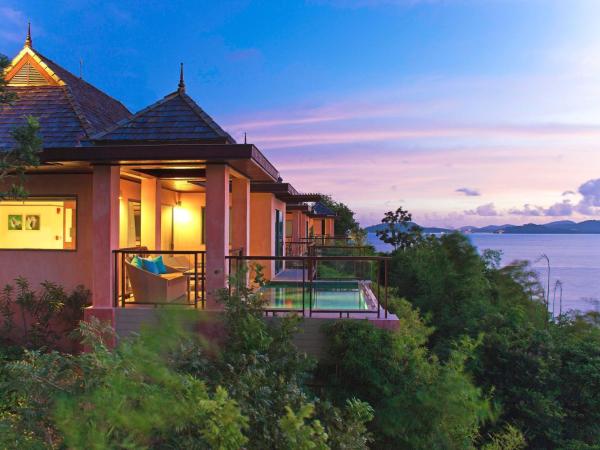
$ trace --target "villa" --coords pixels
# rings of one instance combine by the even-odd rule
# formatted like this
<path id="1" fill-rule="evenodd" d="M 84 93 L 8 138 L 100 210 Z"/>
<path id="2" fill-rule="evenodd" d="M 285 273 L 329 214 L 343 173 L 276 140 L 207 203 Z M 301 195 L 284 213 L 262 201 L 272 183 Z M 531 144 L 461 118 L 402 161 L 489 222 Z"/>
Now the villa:
<path id="1" fill-rule="evenodd" d="M 29 32 L 24 46 L 4 74 L 9 88 L 18 95 L 14 104 L 0 106 L 0 151 L 14 145 L 10 132 L 29 114 L 39 119 L 43 144 L 40 165 L 27 172 L 28 199 L 0 200 L 0 283 L 11 283 L 17 276 L 26 276 L 34 286 L 47 279 L 70 288 L 81 284 L 92 289 L 92 305 L 85 312 L 86 319 L 93 316 L 109 321 L 119 330 L 119 321 L 129 324 L 140 311 L 154 310 L 158 305 L 179 304 L 206 310 L 219 310 L 215 293 L 228 287 L 229 276 L 243 264 L 251 271 L 245 275 L 247 281 L 259 274 L 267 281 L 263 292 L 269 299 L 265 313 L 296 312 L 312 317 L 347 317 L 368 318 L 385 327 L 390 320 L 384 302 L 384 282 L 372 284 L 373 273 L 383 281 L 388 266 L 385 258 L 310 253 L 315 246 L 332 247 L 350 238 L 335 236 L 335 213 L 324 204 L 319 194 L 304 194 L 282 180 L 280 173 L 254 144 L 237 142 L 187 95 L 182 65 L 176 90 L 134 115 L 121 103 L 34 50 Z M 353 274 L 346 280 L 326 278 L 335 269 Z"/>

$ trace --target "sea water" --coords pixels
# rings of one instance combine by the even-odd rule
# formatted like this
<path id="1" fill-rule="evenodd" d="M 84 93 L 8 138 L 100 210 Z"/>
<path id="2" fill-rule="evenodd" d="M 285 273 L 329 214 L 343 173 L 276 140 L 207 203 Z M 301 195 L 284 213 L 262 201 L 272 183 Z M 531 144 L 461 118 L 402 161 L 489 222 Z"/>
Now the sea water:
<path id="1" fill-rule="evenodd" d="M 562 306 L 564 312 L 569 310 L 592 311 L 600 311 L 600 234 L 485 234 L 474 233 L 466 235 L 480 252 L 485 249 L 502 250 L 502 264 L 504 265 L 516 260 L 526 260 L 531 261 L 533 268 L 538 272 L 540 281 L 545 289 L 547 285 L 548 273 L 546 260 L 538 260 L 541 254 L 546 254 L 550 261 L 550 310 L 554 296 L 554 287 L 556 280 L 561 280 L 563 289 Z M 374 233 L 369 233 L 367 240 L 380 251 L 389 251 L 391 247 L 381 242 Z M 558 313 L 559 290 L 556 296 L 556 313 Z"/>

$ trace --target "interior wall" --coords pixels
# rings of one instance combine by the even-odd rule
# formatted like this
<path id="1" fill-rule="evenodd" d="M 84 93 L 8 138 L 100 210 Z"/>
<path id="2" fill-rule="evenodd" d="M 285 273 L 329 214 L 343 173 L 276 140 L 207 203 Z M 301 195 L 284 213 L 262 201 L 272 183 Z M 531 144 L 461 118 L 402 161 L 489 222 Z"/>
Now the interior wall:
<path id="1" fill-rule="evenodd" d="M 64 224 L 65 210 L 63 201 L 42 201 L 30 202 L 26 204 L 22 202 L 12 202 L 0 205 L 0 248 L 12 248 L 17 249 L 30 247 L 42 249 L 64 249 Z M 9 230 L 9 215 L 17 215 L 22 217 L 20 230 Z M 38 229 L 26 229 L 26 217 L 32 215 L 39 217 Z"/>
<path id="2" fill-rule="evenodd" d="M 128 214 L 128 207 L 129 201 L 141 202 L 141 183 L 123 179 L 120 180 L 120 181 L 120 199 L 119 203 L 120 207 L 119 222 L 119 247 L 124 248 L 128 247 L 128 229 L 129 225 Z"/>
<path id="3" fill-rule="evenodd" d="M 141 202 L 141 183 L 129 180 L 121 179 L 120 182 L 120 221 L 119 246 L 122 248 L 128 247 L 128 232 L 129 226 L 128 207 L 129 201 Z M 175 206 L 177 199 L 177 193 L 169 189 L 161 188 L 161 205 L 170 206 Z"/>
<path id="4" fill-rule="evenodd" d="M 174 216 L 174 246 L 175 250 L 205 250 L 205 244 L 202 243 L 202 208 L 206 206 L 206 193 L 180 193 L 179 197 L 181 204 L 175 207 Z"/>

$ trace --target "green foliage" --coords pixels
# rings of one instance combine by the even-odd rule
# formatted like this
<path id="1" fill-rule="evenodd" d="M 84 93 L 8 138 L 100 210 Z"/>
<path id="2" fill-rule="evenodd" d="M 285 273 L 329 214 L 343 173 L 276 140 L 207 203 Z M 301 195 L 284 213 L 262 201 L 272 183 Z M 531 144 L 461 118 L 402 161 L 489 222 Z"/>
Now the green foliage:
<path id="1" fill-rule="evenodd" d="M 66 444 L 72 448 L 146 448 L 150 446 L 165 446 L 173 448 L 211 448 L 238 449 L 248 440 L 242 435 L 247 422 L 234 402 L 223 388 L 217 387 L 211 395 L 202 380 L 178 372 L 169 367 L 164 355 L 174 350 L 180 330 L 164 320 L 160 327 L 142 334 L 139 338 L 124 341 L 115 351 L 109 351 L 104 345 L 96 346 L 94 353 L 83 355 L 80 360 L 87 385 L 68 396 L 59 396 L 55 413 L 55 420 L 65 439 Z"/>
<path id="2" fill-rule="evenodd" d="M 422 239 L 422 231 L 420 227 L 412 223 L 412 215 L 401 207 L 394 211 L 386 212 L 381 222 L 388 226 L 382 230 L 376 231 L 376 235 L 385 243 L 392 245 L 395 250 L 403 250 L 414 245 Z"/>
<path id="3" fill-rule="evenodd" d="M 69 448 L 213 448 L 236 449 L 242 447 L 248 439 L 242 434 L 247 422 L 241 414 L 239 408 L 223 388 L 217 388 L 211 393 L 202 381 L 176 371 L 167 364 L 166 353 L 172 351 L 179 333 L 177 328 L 164 321 L 159 328 L 133 339 L 125 341 L 112 352 L 100 338 L 110 333 L 105 326 L 96 321 L 81 326 L 84 339 L 93 351 L 75 356 L 64 355 L 57 353 L 26 352 L 25 357 L 8 365 L 8 376 L 2 396 L 0 426 L 8 432 L 2 435 L 0 446 L 16 443 L 41 448 L 58 448 L 63 445 Z"/>
<path id="4" fill-rule="evenodd" d="M 25 186 L 25 173 L 28 168 L 39 165 L 39 154 L 42 148 L 42 141 L 38 134 L 40 127 L 38 120 L 35 117 L 27 116 L 24 124 L 12 130 L 11 135 L 16 143 L 13 148 L 3 151 L 0 156 L 0 184 L 6 191 L 0 191 L 0 199 L 5 198 L 24 198 L 28 195 Z M 4 70 L 8 67 L 9 62 L 5 55 L 0 54 L 0 107 L 4 104 L 10 104 L 18 99 L 16 94 L 7 89 L 4 77 Z"/>
<path id="5" fill-rule="evenodd" d="M 4 78 L 4 72 L 6 68 L 10 65 L 9 59 L 4 55 L 0 53 L 0 105 L 5 104 L 9 104 L 13 102 L 16 98 L 15 92 L 11 92 L 6 89 L 6 82 Z"/>
<path id="6" fill-rule="evenodd" d="M 373 418 L 369 404 L 353 399 L 340 409 L 313 396 L 303 385 L 313 364 L 292 346 L 291 337 L 299 322 L 294 317 L 267 324 L 262 316 L 261 299 L 238 283 L 231 296 L 226 290 L 222 294 L 225 310 L 224 323 L 228 335 L 219 352 L 181 326 L 197 317 L 194 311 L 162 311 L 160 325 L 142 331 L 140 335 L 121 340 L 114 350 L 106 344 L 114 339 L 111 327 L 96 320 L 81 323 L 80 332 L 88 353 L 72 355 L 37 350 L 3 356 L 0 371 L 0 448 L 136 448 L 261 449 L 270 448 L 293 449 L 365 449 L 370 438 L 365 425 Z M 23 303 L 34 304 L 27 286 L 22 284 Z"/>
<path id="7" fill-rule="evenodd" d="M 336 213 L 336 216 L 334 226 L 334 232 L 336 236 L 343 236 L 354 235 L 354 237 L 358 237 L 362 236 L 360 226 L 354 217 L 355 214 L 348 206 L 341 202 L 335 201 L 330 195 L 322 195 L 321 203 L 322 203 Z"/>
<path id="8" fill-rule="evenodd" d="M 29 348 L 39 348 L 43 347 L 54 348 L 60 339 L 61 335 L 68 334 L 78 326 L 78 322 L 83 316 L 83 308 L 89 305 L 91 295 L 90 291 L 81 286 L 76 287 L 71 293 L 67 293 L 62 286 L 48 281 L 41 283 L 39 291 L 32 290 L 27 279 L 20 277 L 15 280 L 16 287 L 7 284 L 0 295 L 0 317 L 2 321 L 0 329 L 0 342 L 24 345 Z M 20 325 L 15 324 L 16 310 L 19 314 Z M 20 334 L 16 332 L 19 328 Z"/>
<path id="9" fill-rule="evenodd" d="M 39 165 L 39 154 L 42 148 L 42 141 L 38 134 L 40 127 L 38 120 L 32 116 L 27 116 L 25 119 L 25 124 L 11 131 L 11 135 L 15 141 L 15 146 L 6 151 L 3 151 L 0 157 L 0 182 L 3 186 L 9 184 L 8 188 L 5 192 L 0 192 L 0 198 L 23 198 L 27 197 L 27 192 L 25 188 L 25 173 L 28 168 L 34 167 Z"/>
<path id="10" fill-rule="evenodd" d="M 397 295 L 403 296 L 422 311 L 435 329 L 428 344 L 441 359 L 449 361 L 455 344 L 466 337 L 482 341 L 466 365 L 477 383 L 494 401 L 499 412 L 498 420 L 488 422 L 480 431 L 483 445 L 499 445 L 507 439 L 507 447 L 518 445 L 520 432 L 530 448 L 586 448 L 600 442 L 600 385 L 597 373 L 600 366 L 600 330 L 591 318 L 562 316 L 558 322 L 550 321 L 545 305 L 544 294 L 536 275 L 526 262 L 518 261 L 500 268 L 498 252 L 484 251 L 480 257 L 467 238 L 459 234 L 451 234 L 436 238 L 431 237 L 402 252 L 394 252 L 389 281 Z"/>
<path id="11" fill-rule="evenodd" d="M 292 343 L 292 336 L 297 331 L 299 319 L 293 316 L 265 321 L 263 308 L 264 300 L 253 291 L 245 287 L 245 271 L 241 271 L 230 284 L 237 287 L 230 292 L 223 291 L 221 297 L 225 310 L 225 319 L 227 338 L 216 358 L 206 358 L 201 349 L 186 350 L 187 358 L 179 358 L 181 371 L 206 379 L 208 384 L 225 386 L 246 417 L 251 435 L 246 447 L 250 449 L 279 448 L 365 448 L 369 438 L 365 424 L 373 417 L 368 414 L 368 405 L 358 402 L 341 409 L 325 404 L 305 390 L 305 381 L 309 378 L 314 362 L 298 351 Z M 345 443 L 350 435 L 356 443 L 354 447 L 348 447 Z M 260 271 L 254 270 L 260 278 Z"/>
<path id="12" fill-rule="evenodd" d="M 304 404 L 300 409 L 297 414 L 290 408 L 286 407 L 286 415 L 279 420 L 279 426 L 283 432 L 285 445 L 280 447 L 292 450 L 324 450 L 329 448 L 326 443 L 328 436 L 318 420 L 311 423 L 304 422 L 313 415 L 314 407 L 312 404 Z"/>
<path id="13" fill-rule="evenodd" d="M 490 434 L 489 442 L 482 446 L 482 450 L 520 450 L 526 448 L 526 442 L 522 433 L 513 426 L 507 425 L 501 432 L 491 435 Z"/>
<path id="14" fill-rule="evenodd" d="M 376 415 L 371 428 L 377 448 L 470 448 L 477 438 L 480 424 L 491 417 L 491 409 L 487 400 L 473 384 L 465 371 L 465 362 L 474 350 L 475 342 L 464 340 L 452 350 L 448 362 L 444 365 L 426 349 L 426 344 L 431 331 L 420 319 L 417 311 L 413 309 L 404 300 L 397 300 L 395 311 L 401 321 L 397 332 L 391 332 L 377 328 L 365 321 L 342 321 L 334 323 L 326 332 L 330 337 L 330 362 L 322 367 L 322 375 L 333 384 L 329 390 L 335 402 L 354 395 L 372 404 Z"/>

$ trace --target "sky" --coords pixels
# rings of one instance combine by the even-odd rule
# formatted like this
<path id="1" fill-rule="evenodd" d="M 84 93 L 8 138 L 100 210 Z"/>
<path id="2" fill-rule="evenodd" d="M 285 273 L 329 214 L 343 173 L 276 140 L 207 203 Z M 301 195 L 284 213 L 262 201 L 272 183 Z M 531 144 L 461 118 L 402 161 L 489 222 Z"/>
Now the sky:
<path id="1" fill-rule="evenodd" d="M 176 89 L 180 62 L 184 62 L 187 93 L 240 142 L 245 134 L 299 191 L 328 193 L 354 210 L 363 226 L 378 223 L 385 212 L 403 205 L 420 225 L 456 226 L 600 219 L 600 0 L 459 0 L 153 1 L 88 1 L 0 0 L 0 52 L 14 57 L 23 45 L 27 21 L 31 19 L 34 48 L 76 74 L 83 60 L 83 78 L 121 101 L 134 113 Z"/>

